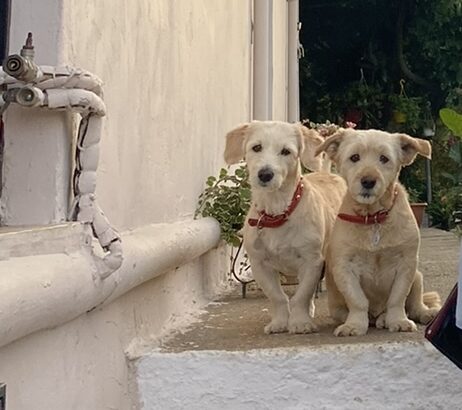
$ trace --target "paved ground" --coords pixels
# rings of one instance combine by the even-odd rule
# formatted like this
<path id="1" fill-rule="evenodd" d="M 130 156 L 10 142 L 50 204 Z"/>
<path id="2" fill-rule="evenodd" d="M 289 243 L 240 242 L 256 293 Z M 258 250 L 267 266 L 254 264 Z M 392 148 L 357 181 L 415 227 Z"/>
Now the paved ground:
<path id="1" fill-rule="evenodd" d="M 263 334 L 263 327 L 269 321 L 268 302 L 259 290 L 255 289 L 249 291 L 246 299 L 242 299 L 239 287 L 234 293 L 209 306 L 206 313 L 202 316 L 200 322 L 196 324 L 186 333 L 178 335 L 163 345 L 163 351 L 170 352 L 177 352 L 191 350 L 226 350 L 233 351 L 255 349 L 306 346 L 314 347 L 329 344 L 362 343 L 381 343 L 401 341 L 418 341 L 423 339 L 422 332 L 424 327 L 419 327 L 419 331 L 414 333 L 391 333 L 387 330 L 380 330 L 371 327 L 366 336 L 359 337 L 339 338 L 332 335 L 334 327 L 328 318 L 327 310 L 326 291 L 322 292 L 316 302 L 317 316 L 319 320 L 326 324 L 321 327 L 319 333 L 307 335 L 293 335 L 287 334 L 267 335 Z M 422 242 L 420 256 L 420 270 L 424 273 L 425 290 L 437 290 L 444 300 L 456 282 L 459 247 L 458 239 L 450 233 L 430 228 L 422 230 Z M 290 285 L 285 288 L 291 293 Z"/>

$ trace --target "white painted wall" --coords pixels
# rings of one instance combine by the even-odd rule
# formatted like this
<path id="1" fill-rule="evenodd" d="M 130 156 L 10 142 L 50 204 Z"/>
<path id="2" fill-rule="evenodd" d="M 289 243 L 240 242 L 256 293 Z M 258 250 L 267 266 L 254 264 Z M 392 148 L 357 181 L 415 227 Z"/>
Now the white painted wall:
<path id="1" fill-rule="evenodd" d="M 112 224 L 122 232 L 153 223 L 178 221 L 191 219 L 206 177 L 217 172 L 223 164 L 224 134 L 237 124 L 250 120 L 252 96 L 251 0 L 168 0 L 128 2 L 124 0 L 14 0 L 10 52 L 19 52 L 28 31 L 33 31 L 37 64 L 79 66 L 103 78 L 108 114 L 104 121 L 97 189 L 99 202 Z M 96 410 L 137 408 L 136 386 L 128 358 L 136 357 L 153 346 L 166 329 L 183 324 L 223 287 L 228 266 L 228 257 L 222 248 L 141 285 L 115 300 L 54 329 L 42 330 L 0 347 L 0 380 L 7 383 L 8 410 Z M 63 113 L 48 113 L 38 110 L 10 109 L 6 117 L 6 139 L 2 217 L 8 225 L 44 225 L 63 221 L 66 216 L 70 176 L 73 121 Z M 274 0 L 273 20 L 277 36 L 285 35 L 274 47 L 273 115 L 285 119 L 286 37 L 285 1 Z M 10 270 L 1 266 L 15 266 L 14 260 L 0 266 L 0 277 Z M 19 291 L 11 280 L 8 292 Z M 72 260 L 74 253 L 59 255 Z M 78 300 L 81 296 L 76 288 L 74 297 Z"/>
<path id="2" fill-rule="evenodd" d="M 154 223 L 191 219 L 206 177 L 216 172 L 223 164 L 224 134 L 236 124 L 250 120 L 250 52 L 250 1 L 207 0 L 181 1 L 68 0 L 14 0 L 13 5 L 11 51 L 19 51 L 28 31 L 34 31 L 37 63 L 54 65 L 69 64 L 87 69 L 103 79 L 108 114 L 104 121 L 97 189 L 99 203 L 113 225 L 121 231 Z M 229 261 L 222 248 L 142 285 L 104 307 L 83 315 L 55 329 L 37 332 L 0 348 L 0 380 L 7 383 L 8 410 L 96 410 L 132 408 L 133 386 L 130 379 L 131 372 L 125 354 L 137 355 L 145 344 L 151 345 L 174 320 L 181 322 L 206 302 L 223 284 Z M 65 167 L 71 142 L 64 129 L 71 126 L 64 114 L 44 114 L 39 111 L 24 112 L 8 112 L 6 134 L 7 144 L 5 177 L 8 196 L 3 197 L 4 215 L 10 224 L 47 224 L 62 221 L 70 169 Z M 60 144 L 58 159 L 50 153 Z M 38 202 L 41 194 L 48 202 Z M 7 275 L 6 269 L 0 270 L 0 275 Z M 60 191 L 62 200 L 56 200 Z"/>
<path id="3" fill-rule="evenodd" d="M 0 349 L 0 381 L 7 383 L 7 410 L 128 410 L 136 407 L 137 400 L 136 385 L 131 378 L 133 374 L 127 356 L 142 351 L 144 345 L 155 346 L 156 340 L 164 330 L 185 322 L 206 303 L 206 296 L 217 291 L 216 286 L 205 286 L 209 277 L 216 277 L 216 272 L 225 268 L 219 264 L 225 258 L 216 251 L 201 260 L 184 266 L 175 271 L 155 279 L 135 289 L 104 308 L 99 308 L 55 329 L 41 331 L 10 344 Z"/>
<path id="4" fill-rule="evenodd" d="M 66 220 L 67 215 L 70 185 L 71 140 L 68 117 L 65 113 L 52 112 L 44 113 L 37 109 L 24 109 L 17 107 L 10 107 L 5 114 L 5 145 L 3 165 L 3 192 L 0 204 L 0 221 L 2 225 L 42 225 L 58 223 Z M 36 51 L 36 64 L 56 65 L 61 59 L 63 31 L 62 26 L 62 0 L 41 0 L 39 6 L 36 0 L 13 0 L 11 4 L 11 29 L 9 50 L 11 54 L 19 53 L 29 31 L 33 32 Z"/>
<path id="5" fill-rule="evenodd" d="M 225 133 L 237 124 L 249 120 L 250 24 L 248 1 L 206 0 L 184 1 L 179 0 L 147 1 L 128 2 L 124 0 L 69 0 L 64 2 L 64 21 L 65 33 L 63 61 L 86 68 L 103 78 L 105 85 L 105 100 L 108 110 L 102 143 L 97 192 L 101 206 L 115 226 L 124 229 L 155 222 L 175 221 L 191 217 L 206 177 L 215 172 L 223 165 L 222 155 Z"/>

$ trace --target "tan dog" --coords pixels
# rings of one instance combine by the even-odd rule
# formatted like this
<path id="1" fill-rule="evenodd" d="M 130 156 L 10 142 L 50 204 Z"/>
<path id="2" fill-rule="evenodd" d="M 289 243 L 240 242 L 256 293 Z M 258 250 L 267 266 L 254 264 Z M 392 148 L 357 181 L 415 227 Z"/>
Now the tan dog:
<path id="1" fill-rule="evenodd" d="M 321 169 L 321 160 L 314 157 L 314 150 L 324 141 L 317 133 L 301 125 L 281 122 L 254 122 L 237 127 L 226 135 L 225 159 L 229 165 L 246 158 L 252 192 L 252 203 L 244 228 L 244 245 L 250 260 L 253 276 L 271 302 L 272 308 L 272 320 L 265 328 L 266 334 L 288 331 L 292 333 L 309 333 L 317 330 L 312 318 L 314 311 L 310 305 L 323 268 L 326 243 L 346 188 L 343 178 L 326 173 L 314 173 L 301 177 L 300 159 L 310 169 Z M 290 302 L 281 286 L 279 273 L 298 276 L 299 285 Z"/>
<path id="2" fill-rule="evenodd" d="M 431 146 L 429 142 L 402 134 L 390 134 L 382 131 L 344 129 L 329 137 L 317 150 L 318 154 L 324 151 L 334 162 L 340 174 L 347 182 L 348 190 L 340 209 L 340 213 L 335 223 L 328 252 L 326 279 L 330 314 L 343 324 L 336 328 L 334 334 L 338 336 L 363 335 L 367 332 L 369 320 L 373 320 L 378 328 L 387 328 L 391 331 L 413 331 L 417 328 L 414 322 L 427 323 L 438 311 L 440 306 L 439 295 L 433 292 L 423 295 L 423 284 L 422 275 L 417 269 L 418 252 L 420 243 L 420 234 L 409 204 L 406 191 L 397 180 L 401 167 L 411 164 L 418 154 L 431 158 Z"/>

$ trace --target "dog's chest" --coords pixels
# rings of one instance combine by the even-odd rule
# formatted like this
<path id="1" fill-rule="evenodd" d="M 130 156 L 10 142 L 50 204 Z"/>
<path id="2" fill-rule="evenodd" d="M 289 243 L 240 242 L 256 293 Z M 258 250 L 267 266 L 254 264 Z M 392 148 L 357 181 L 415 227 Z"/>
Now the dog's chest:
<path id="1" fill-rule="evenodd" d="M 309 236 L 300 231 L 296 226 L 288 226 L 277 229 L 265 229 L 257 230 L 252 240 L 252 253 L 258 254 L 258 257 L 266 261 L 276 269 L 287 274 L 297 274 L 300 266 L 304 264 L 309 253 Z"/>

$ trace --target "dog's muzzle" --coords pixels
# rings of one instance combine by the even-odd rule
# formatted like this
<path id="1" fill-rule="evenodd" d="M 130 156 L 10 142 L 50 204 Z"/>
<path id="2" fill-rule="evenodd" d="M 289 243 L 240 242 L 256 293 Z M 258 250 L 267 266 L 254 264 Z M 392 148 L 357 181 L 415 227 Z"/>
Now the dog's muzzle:
<path id="1" fill-rule="evenodd" d="M 376 183 L 376 179 L 368 177 L 362 177 L 360 183 L 361 181 L 361 185 L 364 189 L 369 190 L 375 187 Z"/>
<path id="2" fill-rule="evenodd" d="M 272 180 L 274 176 L 274 172 L 268 167 L 264 167 L 258 171 L 258 177 L 259 181 L 263 184 L 266 184 Z"/>

